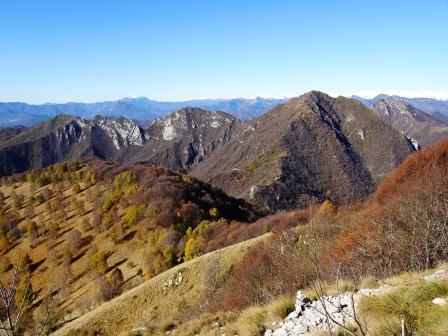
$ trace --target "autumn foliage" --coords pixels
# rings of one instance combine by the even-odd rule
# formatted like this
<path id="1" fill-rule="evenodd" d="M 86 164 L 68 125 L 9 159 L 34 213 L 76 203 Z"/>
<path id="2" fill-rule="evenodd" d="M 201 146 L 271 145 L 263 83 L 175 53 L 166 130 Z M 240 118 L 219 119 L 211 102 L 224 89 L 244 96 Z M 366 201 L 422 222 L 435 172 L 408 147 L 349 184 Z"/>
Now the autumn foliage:
<path id="1" fill-rule="evenodd" d="M 254 304 L 263 304 L 284 294 L 292 294 L 299 288 L 308 286 L 317 280 L 330 283 L 339 278 L 344 278 L 356 281 L 369 276 L 381 278 L 393 275 L 403 271 L 421 270 L 433 267 L 439 262 L 448 260 L 448 140 L 444 140 L 417 152 L 410 157 L 380 184 L 376 193 L 364 203 L 350 208 L 336 209 L 328 200 L 309 213 L 307 224 L 299 229 L 285 229 L 284 224 L 276 227 L 273 235 L 270 239 L 251 248 L 238 264 L 231 271 L 216 300 L 221 310 L 239 310 Z"/>
<path id="2" fill-rule="evenodd" d="M 363 274 L 380 275 L 390 275 L 405 270 L 417 270 L 433 267 L 437 262 L 448 259 L 448 140 L 444 140 L 415 153 L 410 157 L 380 184 L 377 191 L 365 205 L 363 212 L 363 218 L 341 233 L 340 238 L 335 250 L 335 259 L 346 266 L 347 271 Z"/>

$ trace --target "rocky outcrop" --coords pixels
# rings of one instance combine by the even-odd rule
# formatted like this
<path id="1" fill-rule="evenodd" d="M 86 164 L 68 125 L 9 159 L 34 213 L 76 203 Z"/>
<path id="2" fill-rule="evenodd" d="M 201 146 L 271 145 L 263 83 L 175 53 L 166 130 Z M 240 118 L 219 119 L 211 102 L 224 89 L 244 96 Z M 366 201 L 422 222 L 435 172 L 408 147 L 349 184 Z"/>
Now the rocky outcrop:
<path id="1" fill-rule="evenodd" d="M 29 169 L 42 168 L 57 162 L 77 159 L 94 156 L 109 160 L 120 160 L 134 151 L 138 147 L 143 146 L 146 141 L 144 132 L 135 122 L 123 118 L 113 119 L 102 117 L 97 117 L 89 121 L 78 117 L 66 116 L 59 116 L 51 120 L 28 129 L 22 130 L 10 138 L 0 142 L 0 175 L 8 175 Z"/>
<path id="2" fill-rule="evenodd" d="M 437 281 L 448 280 L 448 270 L 444 269 L 440 269 L 442 270 L 438 270 L 431 274 L 424 277 L 424 280 L 427 281 Z"/>
<path id="3" fill-rule="evenodd" d="M 388 124 L 398 130 L 406 134 L 420 145 L 425 146 L 435 142 L 442 138 L 448 137 L 448 124 L 440 121 L 428 114 L 416 108 L 402 99 L 393 98 L 389 98 L 384 100 L 379 100 L 373 107 L 373 111 L 379 116 Z"/>
<path id="4" fill-rule="evenodd" d="M 304 336 L 311 335 L 319 331 L 326 332 L 330 330 L 334 331 L 342 326 L 347 327 L 356 325 L 355 316 L 357 304 L 364 297 L 375 295 L 381 295 L 389 291 L 395 287 L 385 285 L 375 289 L 362 289 L 354 293 L 348 292 L 335 296 L 321 296 L 317 301 L 312 301 L 300 291 L 297 292 L 295 311 L 289 314 L 283 322 L 281 322 L 279 328 L 272 330 L 267 330 L 264 335 L 267 336 Z"/>
<path id="5" fill-rule="evenodd" d="M 147 140 L 145 146 L 133 155 L 132 162 L 163 164 L 174 170 L 180 170 L 187 171 L 199 163 L 209 158 L 212 153 L 223 146 L 231 139 L 234 132 L 240 123 L 237 119 L 226 113 L 217 111 L 208 111 L 196 108 L 185 108 L 174 112 L 169 116 L 155 120 L 145 131 Z"/>
<path id="6" fill-rule="evenodd" d="M 443 100 L 431 98 L 411 98 L 399 96 L 392 96 L 384 94 L 380 94 L 375 97 L 370 99 L 357 96 L 352 96 L 353 99 L 357 99 L 370 108 L 371 108 L 381 100 L 399 100 L 411 105 L 421 111 L 431 116 L 435 119 L 443 123 L 448 123 L 448 100 L 445 99 Z"/>
<path id="7" fill-rule="evenodd" d="M 145 129 L 141 127 L 134 121 L 124 118 L 112 118 L 97 116 L 90 120 L 69 116 L 58 116 L 29 129 L 5 129 L 0 134 L 0 158 L 4 158 L 0 165 L 0 175 L 7 175 L 29 169 L 44 167 L 59 161 L 74 160 L 86 157 L 93 157 L 120 162 L 161 164 L 178 171 L 187 171 L 210 156 L 215 151 L 224 145 L 231 139 L 235 129 L 242 123 L 227 113 L 216 111 L 210 111 L 194 108 L 186 108 L 173 112 L 170 116 L 158 119 L 153 122 Z"/>
<path id="8" fill-rule="evenodd" d="M 347 292 L 334 296 L 321 296 L 317 300 L 313 301 L 306 296 L 302 291 L 297 291 L 296 298 L 295 310 L 288 315 L 285 320 L 275 324 L 276 329 L 266 331 L 264 336 L 308 336 L 320 332 L 334 331 L 342 327 L 356 326 L 355 313 L 357 313 L 357 306 L 362 298 L 371 296 L 384 295 L 395 289 L 399 289 L 400 287 L 384 284 L 378 288 L 372 289 L 365 288 L 354 292 Z M 448 279 L 448 270 L 441 269 L 423 277 L 424 281 L 444 281 Z M 444 306 L 448 305 L 448 298 L 435 297 L 431 302 L 436 305 Z M 360 322 L 362 327 L 362 321 L 358 321 Z"/>
<path id="9" fill-rule="evenodd" d="M 337 205 L 359 202 L 369 196 L 380 180 L 405 159 L 414 149 L 407 137 L 386 124 L 369 109 L 357 101 L 343 97 L 333 98 L 320 92 L 311 92 L 277 107 L 262 116 L 243 123 L 227 113 L 196 108 L 184 108 L 173 112 L 170 116 L 157 119 L 144 129 L 130 119 L 97 117 L 87 120 L 78 117 L 60 116 L 19 133 L 11 139 L 0 143 L 0 175 L 6 175 L 32 168 L 40 168 L 58 161 L 73 160 L 90 156 L 119 162 L 160 164 L 177 171 L 187 172 L 222 189 L 232 196 L 242 198 L 275 211 L 308 206 L 313 203 L 329 199 Z"/>

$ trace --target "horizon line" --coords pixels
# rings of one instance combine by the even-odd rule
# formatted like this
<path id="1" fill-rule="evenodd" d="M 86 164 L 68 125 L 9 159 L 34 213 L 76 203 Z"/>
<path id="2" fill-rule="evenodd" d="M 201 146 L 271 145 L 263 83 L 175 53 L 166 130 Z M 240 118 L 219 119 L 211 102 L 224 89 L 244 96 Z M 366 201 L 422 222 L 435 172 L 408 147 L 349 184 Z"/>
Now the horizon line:
<path id="1" fill-rule="evenodd" d="M 0 100 L 0 103 L 4 104 L 13 103 L 21 103 L 29 105 L 55 105 L 78 104 L 92 104 L 99 103 L 114 102 L 129 99 L 145 99 L 156 102 L 163 103 L 181 103 L 193 101 L 200 101 L 213 100 L 217 101 L 222 100 L 234 100 L 238 99 L 249 100 L 259 99 L 278 100 L 286 100 L 298 97 L 308 92 L 315 91 L 320 91 L 334 97 L 342 96 L 347 98 L 358 97 L 366 99 L 372 99 L 380 95 L 395 96 L 411 99 L 421 98 L 426 99 L 432 99 L 445 101 L 448 100 L 448 91 L 414 90 L 416 91 L 396 90 L 386 90 L 382 91 L 372 90 L 364 90 L 349 94 L 343 93 L 326 92 L 321 90 L 310 90 L 299 94 L 290 96 L 261 95 L 245 97 L 244 96 L 234 97 L 201 97 L 182 99 L 154 99 L 144 95 L 135 95 L 125 96 L 121 98 L 90 101 L 75 100 L 63 101 L 59 102 L 55 101 L 43 102 L 42 103 L 36 102 L 13 100 Z"/>

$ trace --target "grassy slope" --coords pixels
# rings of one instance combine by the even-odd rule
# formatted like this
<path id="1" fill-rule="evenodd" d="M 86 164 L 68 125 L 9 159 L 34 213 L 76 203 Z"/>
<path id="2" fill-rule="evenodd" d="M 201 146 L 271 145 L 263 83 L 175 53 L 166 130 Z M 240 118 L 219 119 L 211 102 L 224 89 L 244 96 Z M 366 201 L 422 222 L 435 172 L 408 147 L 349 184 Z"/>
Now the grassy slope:
<path id="1" fill-rule="evenodd" d="M 372 336 L 401 335 L 401 323 L 400 318 L 404 318 L 407 334 L 440 336 L 448 334 L 448 306 L 441 306 L 431 303 L 434 298 L 448 298 L 448 278 L 443 278 L 425 282 L 424 277 L 433 273 L 437 270 L 448 270 L 448 264 L 442 264 L 438 268 L 427 270 L 423 272 L 404 272 L 392 278 L 385 279 L 384 283 L 396 286 L 396 289 L 380 296 L 368 297 L 364 298 L 360 304 L 360 314 L 366 320 L 369 332 Z"/>
<path id="2" fill-rule="evenodd" d="M 64 303 L 64 307 L 73 310 L 80 309 L 80 306 L 89 306 L 91 303 L 89 297 L 92 297 L 93 284 L 85 275 L 85 271 L 88 261 L 85 252 L 93 245 L 101 249 L 109 250 L 113 249 L 114 253 L 108 258 L 108 262 L 109 266 L 118 265 L 122 265 L 122 271 L 126 280 L 134 276 L 138 266 L 131 269 L 124 267 L 123 262 L 134 259 L 136 266 L 140 257 L 138 251 L 138 240 L 133 241 L 133 245 L 129 245 L 111 246 L 111 242 L 107 240 L 95 240 L 95 234 L 92 229 L 81 234 L 85 243 L 79 252 L 77 260 L 72 263 L 71 270 L 75 279 L 71 286 L 72 293 L 68 299 Z M 40 264 L 32 274 L 32 284 L 35 289 L 42 288 L 46 289 L 47 285 L 51 285 L 52 280 L 63 272 L 60 264 L 56 267 L 48 262 L 47 257 L 48 257 L 45 243 L 47 232 L 40 234 L 36 247 L 30 249 L 28 239 L 26 235 L 5 255 L 11 260 L 15 260 L 17 255 L 25 252 L 29 254 L 34 263 Z M 69 209 L 68 214 L 68 220 L 64 223 L 60 223 L 58 238 L 52 248 L 61 250 L 69 232 L 76 229 L 82 232 L 81 223 L 82 219 L 86 217 L 90 219 L 90 215 L 93 209 L 93 204 L 86 199 L 86 189 L 74 196 L 71 189 L 73 185 L 69 184 L 63 188 L 64 195 L 68 204 L 75 197 L 84 201 L 86 211 L 81 217 L 75 213 L 75 209 Z M 25 206 L 19 212 L 21 219 L 18 227 L 25 227 L 25 222 L 24 209 L 27 203 L 31 194 L 30 189 L 30 183 L 26 182 L 20 184 L 14 189 L 16 193 L 25 195 Z M 53 215 L 46 210 L 45 203 L 34 207 L 35 214 L 32 219 L 42 224 L 39 220 L 39 216 L 43 217 L 45 225 Z M 12 201 L 9 196 L 13 189 L 7 186 L 1 186 L 0 189 L 7 197 L 6 204 L 11 206 Z M 35 194 L 45 188 L 39 188 L 32 194 Z M 40 226 L 39 231 L 44 230 Z"/>
<path id="3" fill-rule="evenodd" d="M 183 322 L 182 316 L 192 315 L 192 311 L 200 305 L 207 288 L 204 282 L 205 274 L 210 263 L 220 263 L 220 269 L 224 272 L 243 256 L 249 247 L 260 239 L 264 239 L 267 235 L 234 245 L 202 256 L 177 266 L 149 280 L 135 288 L 87 313 L 56 331 L 53 335 L 65 335 L 68 331 L 80 328 L 97 331 L 105 335 L 126 335 L 134 328 L 139 328 L 152 321 L 157 321 L 158 325 L 171 323 L 176 321 Z M 173 285 L 164 291 L 165 286 L 170 277 L 177 278 L 180 272 L 184 280 L 178 285 Z"/>
<path id="4" fill-rule="evenodd" d="M 98 305 L 97 292 L 95 282 L 91 280 L 86 272 L 88 265 L 88 257 L 86 253 L 93 246 L 111 253 L 107 260 L 109 267 L 108 274 L 114 267 L 119 267 L 123 273 L 125 282 L 129 286 L 134 286 L 144 279 L 136 276 L 137 270 L 142 267 L 141 252 L 145 244 L 136 238 L 118 245 L 94 233 L 93 229 L 83 232 L 81 223 L 83 218 L 89 219 L 94 205 L 86 199 L 86 189 L 74 196 L 71 189 L 73 184 L 64 185 L 58 182 L 57 187 L 62 189 L 68 205 L 74 197 L 83 201 L 87 211 L 80 217 L 75 210 L 69 208 L 67 222 L 59 222 L 59 231 L 57 240 L 51 248 L 60 254 L 63 249 L 69 231 L 76 229 L 82 232 L 83 246 L 75 257 L 75 261 L 71 264 L 70 269 L 74 279 L 69 288 L 69 295 L 63 300 L 62 307 L 66 313 L 65 319 L 70 319 L 88 311 Z M 30 249 L 29 239 L 24 235 L 5 255 L 12 261 L 16 260 L 19 254 L 28 253 L 34 264 L 38 265 L 32 273 L 31 280 L 34 290 L 43 289 L 38 299 L 43 297 L 51 288 L 57 288 L 58 283 L 63 276 L 64 269 L 60 261 L 57 267 L 48 261 L 48 252 L 46 246 L 47 233 L 42 226 L 48 223 L 53 215 L 47 211 L 44 203 L 34 207 L 35 214 L 32 219 L 39 223 L 40 234 L 37 245 Z M 31 194 L 36 194 L 45 188 L 39 188 L 30 193 L 30 183 L 26 182 L 16 184 L 16 188 L 4 185 L 0 186 L 0 191 L 5 194 L 8 209 L 12 208 L 12 201 L 10 197 L 13 190 L 17 193 L 25 196 L 24 207 L 18 211 L 21 219 L 18 227 L 25 228 L 25 208 Z M 10 272 L 0 275 L 2 279 L 7 280 Z M 127 261 L 132 261 L 134 265 L 132 268 L 126 266 Z M 39 220 L 39 216 L 44 219 L 43 223 Z M 98 186 L 103 191 L 105 186 Z"/>
<path id="5" fill-rule="evenodd" d="M 96 248 L 106 252 L 108 268 L 106 275 L 110 274 L 114 269 L 118 268 L 122 271 L 124 279 L 123 291 L 128 290 L 144 282 L 144 277 L 137 275 L 144 267 L 144 253 L 147 243 L 140 238 L 138 234 L 140 222 L 129 226 L 125 237 L 130 237 L 118 243 L 113 241 L 110 234 L 110 230 L 98 233 L 92 228 L 86 228 L 83 219 L 90 223 L 95 201 L 103 196 L 108 186 L 104 181 L 100 180 L 92 186 L 88 185 L 84 182 L 74 182 L 67 180 L 40 187 L 28 182 L 16 182 L 12 184 L 0 184 L 0 191 L 5 197 L 5 219 L 15 212 L 18 222 L 17 226 L 22 233 L 20 237 L 11 239 L 11 243 L 7 250 L 3 250 L 0 256 L 2 264 L 7 260 L 13 263 L 26 253 L 30 256 L 32 261 L 31 272 L 31 281 L 33 289 L 39 295 L 34 302 L 33 312 L 34 316 L 41 301 L 66 278 L 67 267 L 63 265 L 63 256 L 70 233 L 76 230 L 80 231 L 82 240 L 80 248 L 75 252 L 69 269 L 71 282 L 61 297 L 62 301 L 59 307 L 65 321 L 78 317 L 94 309 L 100 305 L 102 300 L 99 295 L 98 284 L 91 275 L 89 269 L 89 252 Z M 37 224 L 38 237 L 32 245 L 26 232 L 27 220 L 27 207 L 32 204 L 33 213 L 30 219 Z M 59 210 L 53 211 L 49 209 L 48 205 L 59 197 L 57 191 L 62 192 L 63 198 L 60 208 L 64 208 L 66 215 L 66 219 L 61 219 Z M 52 189 L 52 195 L 50 199 L 39 205 L 32 198 L 47 188 Z M 14 209 L 13 192 L 25 198 L 19 209 Z M 49 230 L 50 225 L 54 220 L 58 223 L 56 238 L 52 241 Z M 0 281 L 8 282 L 12 271 L 10 267 L 9 271 L 0 272 Z M 118 209 L 118 214 L 121 218 L 128 207 Z M 74 186 L 81 186 L 81 191 L 77 192 Z M 85 210 L 78 209 L 81 202 Z"/>

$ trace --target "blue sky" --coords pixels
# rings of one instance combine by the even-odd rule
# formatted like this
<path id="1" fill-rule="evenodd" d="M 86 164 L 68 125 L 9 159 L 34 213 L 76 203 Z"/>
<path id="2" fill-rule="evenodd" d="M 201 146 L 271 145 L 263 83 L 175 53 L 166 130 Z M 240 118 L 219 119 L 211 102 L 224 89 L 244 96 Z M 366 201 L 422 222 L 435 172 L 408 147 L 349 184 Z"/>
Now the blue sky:
<path id="1" fill-rule="evenodd" d="M 210 97 L 296 96 L 314 88 L 333 94 L 373 94 L 378 92 L 401 93 L 408 95 L 435 95 L 448 98 L 448 1 L 444 0 L 311 1 L 293 0 L 168 0 L 126 1 L 42 0 L 36 1 L 0 0 L 0 101 L 52 102 L 109 100 L 129 96 L 144 96 L 160 100 L 180 100 Z"/>

